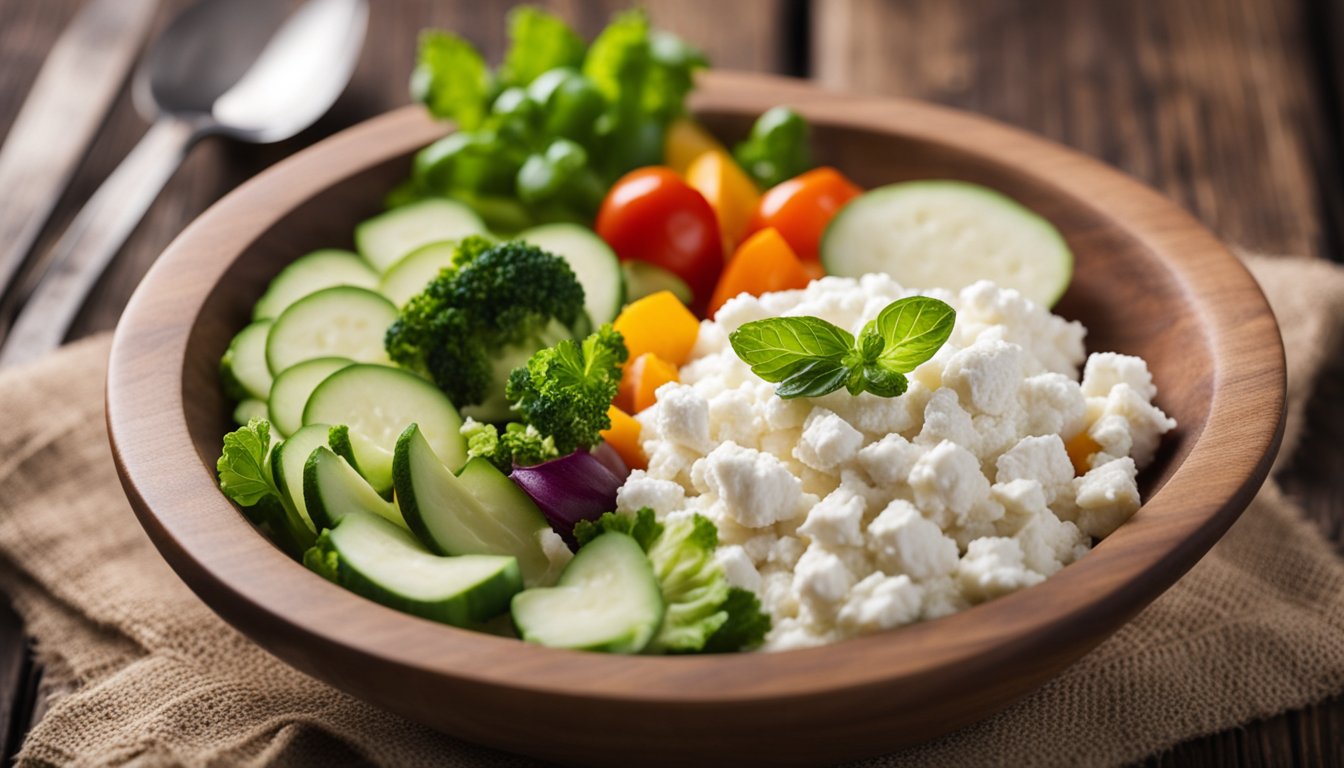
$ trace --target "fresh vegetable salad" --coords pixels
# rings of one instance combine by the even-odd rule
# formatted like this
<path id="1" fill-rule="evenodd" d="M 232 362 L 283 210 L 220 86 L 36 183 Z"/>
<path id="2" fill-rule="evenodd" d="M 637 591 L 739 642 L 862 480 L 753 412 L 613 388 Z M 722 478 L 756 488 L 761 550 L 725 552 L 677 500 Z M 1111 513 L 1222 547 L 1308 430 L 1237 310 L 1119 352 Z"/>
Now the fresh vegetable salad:
<path id="1" fill-rule="evenodd" d="M 1038 582 L 1082 555 L 1139 507 L 1136 475 L 1174 424 L 1152 401 L 1156 391 L 1143 360 L 1107 352 L 1084 357 L 1083 328 L 1048 312 L 1069 284 L 1073 256 L 1050 223 L 993 190 L 953 180 L 908 181 L 866 191 L 835 168 L 813 166 L 807 122 L 785 104 L 767 111 L 731 149 L 685 114 L 684 101 L 706 60 L 692 45 L 651 28 L 641 11 L 621 14 L 590 44 L 546 12 L 523 6 L 509 15 L 510 49 L 492 70 L 469 43 L 447 32 L 426 32 L 410 88 L 434 116 L 454 121 L 457 131 L 417 153 L 411 177 L 388 195 L 386 212 L 353 227 L 354 250 L 323 249 L 299 257 L 276 276 L 225 353 L 220 370 L 241 428 L 225 436 L 218 469 L 221 488 L 273 541 L 318 574 L 371 600 L 424 618 L 558 648 L 646 655 L 798 648 L 941 616 Z"/>

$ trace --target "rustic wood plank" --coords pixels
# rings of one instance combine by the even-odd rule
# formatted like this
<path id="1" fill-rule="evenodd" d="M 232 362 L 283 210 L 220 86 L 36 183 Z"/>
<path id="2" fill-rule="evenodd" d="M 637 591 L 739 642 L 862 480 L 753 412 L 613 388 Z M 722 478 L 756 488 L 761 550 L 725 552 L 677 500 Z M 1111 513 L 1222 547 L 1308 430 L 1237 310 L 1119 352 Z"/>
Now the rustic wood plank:
<path id="1" fill-rule="evenodd" d="M 991 115 L 1076 146 L 1152 184 L 1198 215 L 1228 241 L 1256 250 L 1319 255 L 1323 239 L 1322 208 L 1314 172 L 1329 155 L 1309 61 L 1303 50 L 1306 23 L 1296 4 L 1263 0 L 1212 0 L 1200 3 L 1173 3 L 1155 0 L 1119 3 L 1060 0 L 1014 0 L 995 4 L 966 0 L 834 0 L 813 5 L 815 75 L 823 84 L 857 91 L 922 97 Z"/>
<path id="2" fill-rule="evenodd" d="M 1342 193 L 1338 139 L 1344 10 L 1329 1 L 1213 0 L 1196 4 L 1150 0 L 1122 3 L 1039 0 L 987 3 L 970 0 L 827 0 L 812 4 L 814 75 L 827 85 L 849 90 L 926 98 L 984 113 L 1057 139 L 1103 159 L 1152 184 L 1194 212 L 1229 242 L 1266 252 L 1339 256 Z M 1313 707 L 1184 744 L 1148 761 L 1153 765 L 1228 765 L 1341 764 L 1344 699 L 1337 698 Z M 1344 366 L 1338 365 L 1323 378 L 1309 409 L 1308 429 L 1298 454 L 1281 480 L 1334 542 L 1344 539 Z"/>

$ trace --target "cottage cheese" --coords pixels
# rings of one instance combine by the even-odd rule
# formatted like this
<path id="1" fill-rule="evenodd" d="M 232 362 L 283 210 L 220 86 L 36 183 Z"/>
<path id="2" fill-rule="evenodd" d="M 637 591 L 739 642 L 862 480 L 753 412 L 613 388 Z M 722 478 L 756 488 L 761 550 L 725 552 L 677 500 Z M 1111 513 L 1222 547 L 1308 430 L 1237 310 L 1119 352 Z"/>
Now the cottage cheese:
<path id="1" fill-rule="evenodd" d="M 649 469 L 633 472 L 617 496 L 620 511 L 651 507 L 663 518 L 701 513 L 717 524 L 721 536 L 717 560 L 732 584 L 756 593 L 773 619 L 766 650 L 811 646 L 946 615 L 1039 582 L 1086 553 L 1094 540 L 1115 531 L 1139 506 L 1136 472 L 1152 460 L 1162 435 L 1176 426 L 1152 401 L 1157 392 L 1144 360 L 1127 355 L 1083 352 L 1084 328 L 986 281 L 958 293 L 930 292 L 959 311 L 949 343 L 911 374 L 909 390 L 902 397 L 852 396 L 842 390 L 823 397 L 782 400 L 732 352 L 727 335 L 745 322 L 775 316 L 814 315 L 855 333 L 891 301 L 912 294 L 883 274 L 855 279 L 827 277 L 802 290 L 731 299 L 702 330 L 679 382 L 660 387 L 655 405 L 639 414 Z M 1065 446 L 1070 440 L 1095 447 L 1078 477 Z"/>

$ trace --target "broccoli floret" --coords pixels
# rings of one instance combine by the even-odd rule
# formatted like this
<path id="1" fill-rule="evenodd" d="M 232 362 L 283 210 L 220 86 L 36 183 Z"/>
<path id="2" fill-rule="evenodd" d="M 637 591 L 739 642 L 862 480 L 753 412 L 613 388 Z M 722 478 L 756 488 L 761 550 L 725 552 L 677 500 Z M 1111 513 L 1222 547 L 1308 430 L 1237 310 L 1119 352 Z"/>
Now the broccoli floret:
<path id="1" fill-rule="evenodd" d="M 596 445 L 601 438 L 600 432 L 611 427 L 608 410 L 620 384 L 621 366 L 629 356 L 622 335 L 607 324 L 581 342 L 566 340 L 535 353 L 525 366 L 514 369 L 508 380 L 506 394 L 525 422 L 552 439 L 560 455 Z"/>
<path id="2" fill-rule="evenodd" d="M 386 351 L 394 362 L 431 378 L 459 408 L 479 404 L 503 387 L 506 371 L 497 371 L 493 361 L 520 346 L 538 350 L 560 337 L 582 335 L 588 322 L 583 306 L 585 292 L 565 260 L 519 241 L 494 245 L 484 238 L 470 237 L 460 243 L 451 264 L 404 306 L 385 336 Z"/>
<path id="3" fill-rule="evenodd" d="M 469 458 L 482 457 L 488 460 L 507 475 L 515 465 L 528 466 L 541 463 L 559 456 L 552 439 L 543 435 L 532 426 L 515 423 L 508 424 L 501 435 L 496 425 L 480 422 L 468 417 L 461 428 L 461 434 L 466 437 Z"/>

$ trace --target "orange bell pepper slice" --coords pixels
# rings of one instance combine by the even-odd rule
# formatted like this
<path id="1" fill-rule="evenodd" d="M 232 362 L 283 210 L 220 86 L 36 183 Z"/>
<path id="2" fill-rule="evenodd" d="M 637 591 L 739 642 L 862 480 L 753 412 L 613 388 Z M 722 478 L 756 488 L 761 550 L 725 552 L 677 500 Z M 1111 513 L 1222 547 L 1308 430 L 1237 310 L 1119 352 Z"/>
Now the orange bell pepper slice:
<path id="1" fill-rule="evenodd" d="M 613 323 L 614 329 L 623 335 L 631 362 L 645 353 L 652 353 L 675 368 L 685 363 L 698 337 L 699 321 L 676 296 L 669 291 L 663 290 L 626 305 Z"/>
<path id="2" fill-rule="evenodd" d="M 626 364 L 615 401 L 616 406 L 628 413 L 637 413 L 656 403 L 656 390 L 665 383 L 679 381 L 678 367 L 651 353 L 643 353 Z"/>
<path id="3" fill-rule="evenodd" d="M 647 460 L 639 441 L 641 426 L 637 420 L 613 404 L 609 407 L 608 414 L 612 424 L 611 428 L 602 431 L 601 435 L 608 445 L 612 447 L 630 469 L 647 469 Z"/>
<path id="4" fill-rule="evenodd" d="M 813 279 L 808 270 L 779 232 L 773 228 L 766 228 L 753 235 L 742 244 L 723 272 L 712 296 L 708 309 L 711 318 L 723 304 L 742 293 L 758 296 L 767 292 L 803 288 Z"/>
<path id="5" fill-rule="evenodd" d="M 727 152 L 715 150 L 703 153 L 692 162 L 685 173 L 686 182 L 703 195 L 715 212 L 723 241 L 723 251 L 726 256 L 733 253 L 746 235 L 747 228 L 760 200 L 760 193 L 755 184 Z"/>

